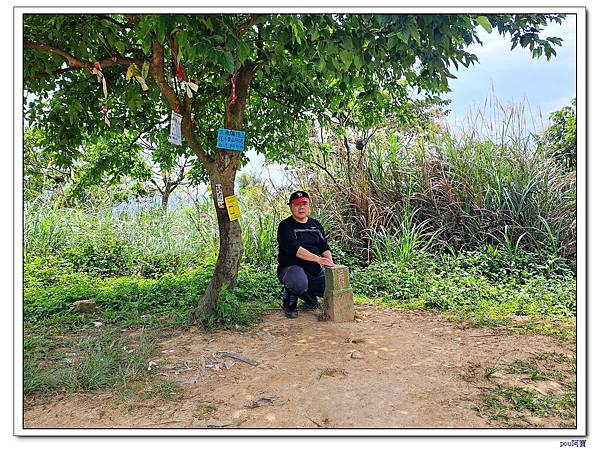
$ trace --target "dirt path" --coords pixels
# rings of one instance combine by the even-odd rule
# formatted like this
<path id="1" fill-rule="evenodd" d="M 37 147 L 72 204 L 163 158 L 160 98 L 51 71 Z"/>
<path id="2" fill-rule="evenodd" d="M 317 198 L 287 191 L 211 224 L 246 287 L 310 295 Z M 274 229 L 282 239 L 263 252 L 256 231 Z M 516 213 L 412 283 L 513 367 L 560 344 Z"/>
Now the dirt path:
<path id="1" fill-rule="evenodd" d="M 494 366 L 529 357 L 536 352 L 557 352 L 569 355 L 574 353 L 547 336 L 510 335 L 498 329 L 464 328 L 433 313 L 358 306 L 357 310 L 360 320 L 350 323 L 319 322 L 317 312 L 301 310 L 298 320 L 285 319 L 280 312 L 269 313 L 253 331 L 204 333 L 198 330 L 186 331 L 161 343 L 154 360 L 157 364 L 153 382 L 175 382 L 183 388 L 173 399 L 124 399 L 110 390 L 87 394 L 72 394 L 34 400 L 26 406 L 24 425 L 28 428 L 180 428 L 212 426 L 224 426 L 244 428 L 482 428 L 499 426 L 478 415 L 473 408 L 481 394 L 480 386 L 464 378 L 469 369 L 478 364 L 482 367 Z M 255 366 L 221 355 L 221 351 L 235 352 L 260 362 Z M 552 418 L 537 418 L 535 426 L 550 427 L 557 425 Z"/>

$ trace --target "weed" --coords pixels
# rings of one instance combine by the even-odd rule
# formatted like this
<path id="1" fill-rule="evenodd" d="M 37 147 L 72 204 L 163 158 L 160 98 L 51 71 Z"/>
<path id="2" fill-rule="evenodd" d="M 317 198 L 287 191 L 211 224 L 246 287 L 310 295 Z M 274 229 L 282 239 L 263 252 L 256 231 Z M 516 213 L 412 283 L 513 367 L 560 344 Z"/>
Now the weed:
<path id="1" fill-rule="evenodd" d="M 174 382 L 156 382 L 148 385 L 142 392 L 142 396 L 147 399 L 154 398 L 161 398 L 165 400 L 171 400 L 175 394 L 182 391 L 182 387 L 178 384 Z"/>
<path id="2" fill-rule="evenodd" d="M 542 380 L 547 379 L 540 374 L 540 370 L 534 360 L 529 359 L 525 361 L 521 360 L 516 360 L 506 366 L 507 373 L 524 374 L 528 374 L 531 380 Z"/>
<path id="3" fill-rule="evenodd" d="M 575 331 L 574 321 L 570 320 L 558 321 L 552 322 L 542 317 L 543 318 L 536 318 L 517 324 L 512 327 L 512 330 L 518 333 L 524 333 L 546 335 L 554 337 L 560 342 L 566 342 L 574 339 L 576 330 Z"/>
<path id="4" fill-rule="evenodd" d="M 482 366 L 478 363 L 472 363 L 471 361 L 467 367 L 466 372 L 467 373 L 463 375 L 466 380 L 472 380 L 476 377 L 479 372 Z"/>
<path id="5" fill-rule="evenodd" d="M 552 353 L 540 353 L 524 360 L 518 359 L 497 367 L 488 367 L 484 369 L 482 375 L 488 385 L 482 387 L 482 396 L 474 408 L 480 415 L 487 418 L 491 421 L 499 421 L 504 427 L 517 428 L 529 427 L 533 422 L 535 426 L 543 426 L 537 422 L 530 421 L 529 417 L 539 417 L 557 419 L 571 419 L 575 418 L 576 397 L 574 384 L 559 380 L 573 379 L 575 370 L 573 366 L 564 366 L 569 362 L 569 358 L 564 354 Z M 492 375 L 499 371 L 507 374 L 528 375 L 528 379 L 519 378 L 519 383 L 525 383 L 522 387 L 500 382 L 489 386 L 492 381 Z M 560 381 L 560 389 L 547 393 L 541 393 L 526 384 L 542 380 L 556 380 Z M 481 372 L 481 365 L 471 363 L 467 368 L 463 377 L 466 381 L 475 382 Z M 563 422 L 561 426 L 569 428 L 574 426 L 572 422 Z M 504 376 L 497 380 L 506 380 Z M 539 366 L 544 362 L 544 367 Z"/>
<path id="6" fill-rule="evenodd" d="M 497 371 L 498 369 L 495 367 L 486 367 L 484 373 L 485 378 L 489 380 Z"/>
<path id="7" fill-rule="evenodd" d="M 193 417 L 200 418 L 210 416 L 214 414 L 218 410 L 218 406 L 212 402 L 200 402 L 194 410 L 193 413 Z"/>

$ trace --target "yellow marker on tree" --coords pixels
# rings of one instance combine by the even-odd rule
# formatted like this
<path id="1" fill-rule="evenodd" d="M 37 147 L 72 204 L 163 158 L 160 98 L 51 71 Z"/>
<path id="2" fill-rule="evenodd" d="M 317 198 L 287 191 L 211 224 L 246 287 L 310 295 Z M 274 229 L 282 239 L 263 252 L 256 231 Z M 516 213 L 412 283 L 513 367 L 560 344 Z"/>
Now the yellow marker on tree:
<path id="1" fill-rule="evenodd" d="M 236 195 L 232 195 L 225 198 L 225 202 L 230 221 L 238 220 L 241 216 Z"/>

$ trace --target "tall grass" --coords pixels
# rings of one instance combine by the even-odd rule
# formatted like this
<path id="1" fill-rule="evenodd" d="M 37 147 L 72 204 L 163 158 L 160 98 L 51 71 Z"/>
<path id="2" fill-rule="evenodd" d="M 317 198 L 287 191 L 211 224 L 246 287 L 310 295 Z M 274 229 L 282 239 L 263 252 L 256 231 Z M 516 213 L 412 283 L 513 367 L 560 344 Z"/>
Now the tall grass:
<path id="1" fill-rule="evenodd" d="M 484 248 L 489 245 L 546 254 L 558 255 L 574 260 L 576 249 L 576 204 L 575 173 L 565 173 L 545 150 L 532 145 L 522 106 L 508 108 L 491 104 L 493 123 L 473 125 L 468 131 L 454 132 L 432 128 L 417 140 L 404 140 L 402 135 L 389 130 L 383 130 L 375 134 L 363 150 L 345 145 L 342 140 L 333 141 L 332 156 L 323 162 L 329 174 L 306 175 L 306 182 L 310 189 L 318 193 L 333 222 L 332 235 L 345 246 L 363 254 L 369 261 L 400 257 L 407 247 L 422 245 L 461 250 Z M 481 121 L 490 115 L 482 112 L 476 119 Z"/>
<path id="2" fill-rule="evenodd" d="M 187 204 L 182 204 L 165 212 L 158 207 L 150 204 L 118 210 L 96 207 L 75 208 L 62 206 L 60 202 L 28 202 L 25 206 L 25 216 L 24 236 L 26 261 L 41 257 L 48 258 L 59 255 L 71 260 L 76 268 L 88 265 L 95 269 L 94 275 L 140 275 L 155 278 L 166 272 L 178 273 L 194 266 L 197 262 L 215 260 L 219 246 L 218 228 L 211 198 L 207 195 Z M 268 267 L 275 261 L 277 253 L 276 229 L 285 212 L 283 201 L 277 209 L 278 202 L 265 193 L 258 203 L 255 193 L 242 193 L 240 200 L 243 244 L 245 249 L 244 262 L 253 266 Z"/>
<path id="3" fill-rule="evenodd" d="M 409 211 L 405 208 L 404 215 L 398 220 L 393 221 L 388 228 L 370 229 L 364 230 L 367 236 L 367 240 L 371 245 L 370 252 L 373 256 L 374 261 L 378 263 L 383 263 L 389 261 L 395 261 L 401 263 L 406 263 L 410 261 L 418 254 L 428 250 L 439 231 L 428 232 L 426 229 L 427 222 L 416 223 L 415 216 L 418 211 L 408 214 Z"/>

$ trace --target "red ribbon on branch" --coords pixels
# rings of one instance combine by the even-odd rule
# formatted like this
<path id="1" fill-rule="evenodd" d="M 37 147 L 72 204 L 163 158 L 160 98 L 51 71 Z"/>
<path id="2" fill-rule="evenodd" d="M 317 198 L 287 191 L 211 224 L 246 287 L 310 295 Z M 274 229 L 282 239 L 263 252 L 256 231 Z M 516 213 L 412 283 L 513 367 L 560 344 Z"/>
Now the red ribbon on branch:
<path id="1" fill-rule="evenodd" d="M 110 122 L 108 118 L 108 98 L 107 85 L 106 80 L 101 70 L 101 65 L 97 60 L 94 64 L 94 68 L 92 69 L 92 73 L 97 75 L 98 81 L 102 82 L 103 89 L 103 93 L 105 98 L 105 102 L 103 108 L 104 121 L 110 128 Z"/>
<path id="2" fill-rule="evenodd" d="M 237 73 L 236 73 L 231 77 L 232 89 L 231 100 L 230 104 L 233 105 L 235 104 L 236 100 L 236 85 Z"/>
<path id="3" fill-rule="evenodd" d="M 103 111 L 105 123 L 110 127 L 110 122 L 108 118 L 108 109 L 109 111 L 108 103 L 105 103 L 103 107 Z"/>
<path id="4" fill-rule="evenodd" d="M 183 67 L 178 63 L 176 58 L 174 54 L 173 56 L 173 61 L 176 72 L 176 79 L 179 83 L 183 78 L 184 73 L 183 71 Z"/>

